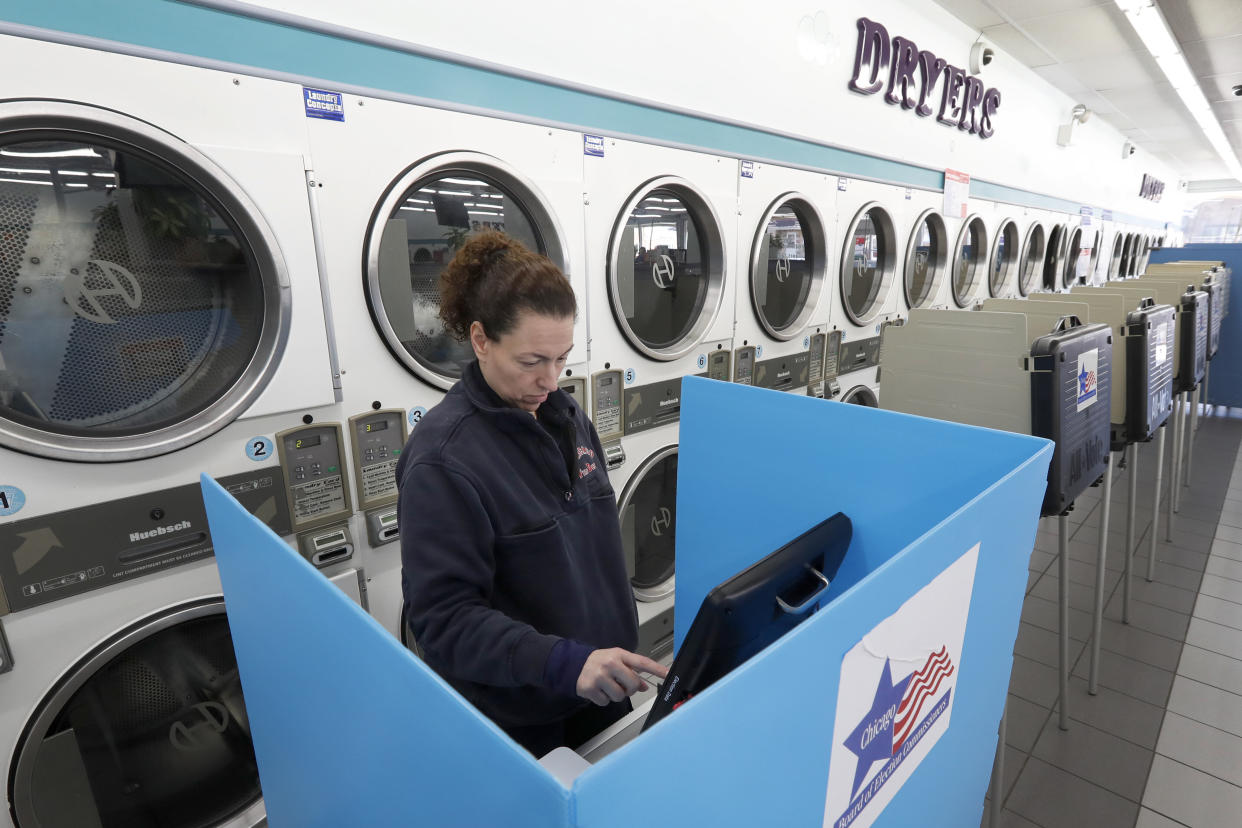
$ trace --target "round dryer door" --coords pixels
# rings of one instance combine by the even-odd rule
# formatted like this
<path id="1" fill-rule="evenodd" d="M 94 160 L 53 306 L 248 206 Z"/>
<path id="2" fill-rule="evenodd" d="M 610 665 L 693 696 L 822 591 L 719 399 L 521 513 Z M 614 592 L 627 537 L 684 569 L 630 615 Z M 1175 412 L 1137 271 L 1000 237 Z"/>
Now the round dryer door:
<path id="1" fill-rule="evenodd" d="M 983 220 L 977 216 L 972 216 L 965 221 L 959 235 L 953 265 L 952 292 L 955 301 L 960 308 L 969 305 L 981 277 L 986 272 L 987 252 L 987 232 Z"/>
<path id="2" fill-rule="evenodd" d="M 211 599 L 175 608 L 137 623 L 100 645 L 70 670 L 47 695 L 24 730 L 13 757 L 9 793 L 17 828 L 64 828 L 86 826 L 105 828 L 166 828 L 258 825 L 264 819 L 259 779 L 230 632 L 222 600 Z"/>
<path id="3" fill-rule="evenodd" d="M 878 408 L 878 399 L 875 392 L 868 386 L 864 385 L 858 385 L 847 391 L 843 396 L 840 402 L 868 407 Z"/>
<path id="4" fill-rule="evenodd" d="M 482 154 L 458 152 L 433 156 L 411 167 L 395 180 L 377 206 L 367 238 L 366 265 L 366 293 L 372 316 L 388 348 L 409 371 L 434 386 L 447 389 L 461 376 L 462 368 L 475 358 L 470 343 L 456 341 L 440 319 L 439 277 L 448 264 L 473 233 L 498 229 L 548 258 L 564 272 L 566 265 L 560 231 L 550 206 L 530 181 L 497 159 Z"/>
<path id="5" fill-rule="evenodd" d="M 992 258 L 989 281 L 989 294 L 993 297 L 1001 296 L 1007 287 L 1013 266 L 1018 254 L 1018 237 L 1016 224 L 1011 220 L 1005 220 L 997 233 Z"/>
<path id="6" fill-rule="evenodd" d="M 789 340 L 798 334 L 814 311 L 823 284 L 826 261 L 826 239 L 818 213 L 806 197 L 788 193 L 770 207 L 759 227 L 754 245 L 750 279 L 752 303 L 757 317 L 767 333 L 776 339 Z"/>
<path id="7" fill-rule="evenodd" d="M 875 201 L 864 205 L 853 218 L 842 249 L 841 270 L 841 288 L 844 307 L 851 321 L 860 326 L 867 324 L 880 313 L 890 289 L 896 267 L 896 239 L 893 221 L 889 213 Z"/>
<path id="8" fill-rule="evenodd" d="M 945 269 L 948 253 L 947 230 L 941 215 L 929 209 L 916 221 L 907 252 L 904 281 L 907 304 L 911 309 L 924 307 L 935 297 L 942 273 Z"/>
<path id="9" fill-rule="evenodd" d="M 678 456 L 676 445 L 659 450 L 645 460 L 624 488 L 619 503 L 623 547 L 635 597 L 641 601 L 655 601 L 670 595 L 674 592 L 675 578 L 676 487 Z"/>
<path id="10" fill-rule="evenodd" d="M 205 438 L 242 413 L 269 381 L 288 336 L 289 282 L 273 235 L 255 207 L 237 184 L 196 149 L 142 122 L 106 110 L 54 102 L 0 103 L 0 444 L 38 455 L 77 461 L 129 460 L 168 452 Z"/>
<path id="11" fill-rule="evenodd" d="M 673 360 L 693 350 L 718 314 L 723 297 L 725 251 L 719 223 L 708 199 L 685 180 L 666 176 L 647 183 L 632 196 L 623 209 L 612 234 L 609 253 L 608 286 L 613 313 L 624 335 L 637 350 L 652 359 Z"/>
<path id="12" fill-rule="evenodd" d="M 1064 251 L 1066 239 L 1066 228 L 1062 225 L 1056 225 L 1051 230 L 1045 253 L 1043 276 L 1043 288 L 1050 292 L 1058 291 L 1060 275 L 1064 259 Z"/>
<path id="13" fill-rule="evenodd" d="M 1020 294 L 1025 297 L 1033 290 L 1038 289 L 1042 263 L 1045 252 L 1045 235 L 1043 227 L 1035 222 L 1028 230 L 1019 267 L 1018 289 Z"/>

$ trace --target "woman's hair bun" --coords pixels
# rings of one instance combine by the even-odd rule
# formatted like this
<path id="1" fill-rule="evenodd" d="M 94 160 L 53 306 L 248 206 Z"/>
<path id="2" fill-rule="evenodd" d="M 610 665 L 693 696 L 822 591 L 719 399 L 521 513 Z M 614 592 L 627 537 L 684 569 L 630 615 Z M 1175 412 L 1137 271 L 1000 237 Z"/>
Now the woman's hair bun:
<path id="1" fill-rule="evenodd" d="M 496 339 L 512 328 L 520 310 L 531 310 L 545 315 L 561 317 L 576 315 L 576 302 L 568 280 L 556 265 L 544 256 L 531 251 L 517 240 L 499 231 L 487 230 L 472 236 L 457 252 L 440 276 L 440 317 L 454 338 L 466 340 L 473 321 L 480 321 L 489 338 Z"/>

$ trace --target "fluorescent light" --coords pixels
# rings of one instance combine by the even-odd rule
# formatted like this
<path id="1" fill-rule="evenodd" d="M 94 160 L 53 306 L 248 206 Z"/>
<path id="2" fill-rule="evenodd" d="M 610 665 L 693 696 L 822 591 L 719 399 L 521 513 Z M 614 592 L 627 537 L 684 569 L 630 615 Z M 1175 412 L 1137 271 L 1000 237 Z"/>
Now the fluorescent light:
<path id="1" fill-rule="evenodd" d="M 9 183 L 16 183 L 52 186 L 52 182 L 30 179 L 22 179 L 0 178 L 0 182 Z"/>
<path id="2" fill-rule="evenodd" d="M 467 196 L 472 196 L 473 194 L 469 192 L 462 191 L 444 190 L 440 190 L 439 193 L 441 195 L 449 195 L 466 197 Z"/>
<path id="3" fill-rule="evenodd" d="M 477 180 L 452 178 L 451 177 L 438 179 L 439 182 L 461 185 L 474 186 L 490 186 L 485 182 Z"/>
<path id="4" fill-rule="evenodd" d="M 37 174 L 50 175 L 51 171 L 47 169 L 28 169 L 16 168 L 0 167 L 0 172 L 19 174 Z"/>
<path id="5" fill-rule="evenodd" d="M 399 208 L 401 210 L 419 212 L 431 212 L 433 211 L 424 208 L 420 208 L 403 206 Z"/>
<path id="6" fill-rule="evenodd" d="M 63 186 L 70 187 L 81 188 L 85 188 L 90 185 L 87 183 L 72 182 L 68 182 Z"/>
<path id="7" fill-rule="evenodd" d="M 96 177 L 116 178 L 116 173 L 112 172 L 94 172 L 90 174 Z"/>
<path id="8" fill-rule="evenodd" d="M 89 175 L 89 173 L 84 171 L 68 170 L 57 170 L 57 174 L 65 176 L 80 176 L 84 177 Z"/>
<path id="9" fill-rule="evenodd" d="M 53 151 L 24 151 L 9 149 L 0 149 L 0 155 L 5 155 L 15 157 L 38 158 L 63 157 L 100 157 L 96 151 L 88 148 L 78 148 L 80 149 Z"/>
<path id="10" fill-rule="evenodd" d="M 1232 176 L 1242 182 L 1242 165 L 1225 136 L 1217 118 L 1188 64 L 1162 13 L 1152 0 L 1114 0 L 1144 44 L 1199 126 L 1206 138 L 1216 151 Z"/>

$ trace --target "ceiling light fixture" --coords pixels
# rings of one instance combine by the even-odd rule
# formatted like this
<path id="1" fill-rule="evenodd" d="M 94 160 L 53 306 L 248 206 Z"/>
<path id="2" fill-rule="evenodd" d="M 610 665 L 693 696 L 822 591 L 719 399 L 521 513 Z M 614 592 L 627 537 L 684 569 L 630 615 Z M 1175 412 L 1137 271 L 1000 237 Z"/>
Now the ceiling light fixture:
<path id="1" fill-rule="evenodd" d="M 1242 182 L 1242 166 L 1192 72 L 1163 15 L 1152 0 L 1115 0 L 1116 5 L 1123 13 L 1188 109 L 1232 176 Z"/>

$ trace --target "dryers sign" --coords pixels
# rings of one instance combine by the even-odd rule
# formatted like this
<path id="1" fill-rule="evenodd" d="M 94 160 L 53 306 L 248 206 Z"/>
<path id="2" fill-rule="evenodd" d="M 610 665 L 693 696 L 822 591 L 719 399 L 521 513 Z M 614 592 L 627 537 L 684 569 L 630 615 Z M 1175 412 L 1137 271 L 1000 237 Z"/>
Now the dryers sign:
<path id="1" fill-rule="evenodd" d="M 842 659 L 823 828 L 864 828 L 871 826 L 947 730 L 953 709 L 954 693 L 962 667 L 962 650 L 979 549 L 978 543 L 863 637 Z"/>
<path id="2" fill-rule="evenodd" d="M 343 95 L 340 93 L 304 87 L 304 99 L 305 113 L 307 117 L 339 121 L 344 121 Z"/>
<path id="3" fill-rule="evenodd" d="M 1077 366 L 1077 411 L 1080 412 L 1095 403 L 1097 397 L 1098 385 L 1097 371 L 1098 367 L 1098 349 L 1092 349 L 1079 354 Z"/>
<path id="4" fill-rule="evenodd" d="M 927 117 L 936 112 L 936 122 L 988 139 L 994 134 L 994 118 L 1002 96 L 996 88 L 986 88 L 980 79 L 929 51 L 920 49 L 913 41 L 901 36 L 890 37 L 883 24 L 860 17 L 857 22 L 858 34 L 853 76 L 849 83 L 851 90 L 868 96 L 885 89 L 884 100 L 891 105 L 899 105 L 921 117 Z M 939 97 L 938 111 L 932 106 Z"/>

